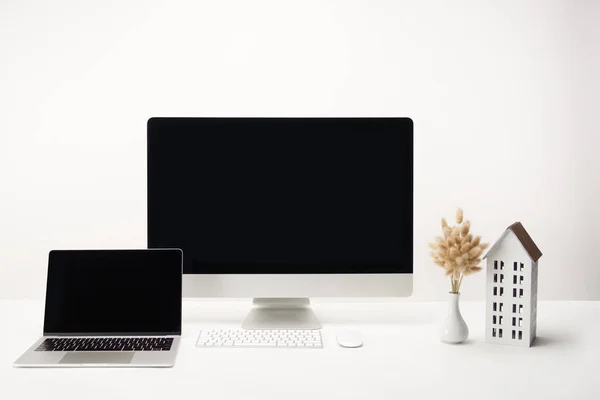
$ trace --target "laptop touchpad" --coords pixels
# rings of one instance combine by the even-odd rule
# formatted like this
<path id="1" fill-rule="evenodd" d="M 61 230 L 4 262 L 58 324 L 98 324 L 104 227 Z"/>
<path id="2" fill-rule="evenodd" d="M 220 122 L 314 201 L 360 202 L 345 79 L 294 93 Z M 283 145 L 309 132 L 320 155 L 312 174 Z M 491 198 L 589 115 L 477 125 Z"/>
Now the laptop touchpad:
<path id="1" fill-rule="evenodd" d="M 134 355 L 134 352 L 69 352 L 58 362 L 61 364 L 111 364 L 130 363 Z"/>

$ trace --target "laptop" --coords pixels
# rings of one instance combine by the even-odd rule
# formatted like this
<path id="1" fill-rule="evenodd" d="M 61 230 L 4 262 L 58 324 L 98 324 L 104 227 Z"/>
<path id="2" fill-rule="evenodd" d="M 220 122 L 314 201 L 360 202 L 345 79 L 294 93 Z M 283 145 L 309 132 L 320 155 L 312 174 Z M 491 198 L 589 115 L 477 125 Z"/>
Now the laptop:
<path id="1" fill-rule="evenodd" d="M 181 337 L 182 311 L 182 251 L 178 249 L 153 249 L 149 250 L 52 250 L 49 255 L 43 336 L 13 363 L 17 367 L 173 367 Z"/>

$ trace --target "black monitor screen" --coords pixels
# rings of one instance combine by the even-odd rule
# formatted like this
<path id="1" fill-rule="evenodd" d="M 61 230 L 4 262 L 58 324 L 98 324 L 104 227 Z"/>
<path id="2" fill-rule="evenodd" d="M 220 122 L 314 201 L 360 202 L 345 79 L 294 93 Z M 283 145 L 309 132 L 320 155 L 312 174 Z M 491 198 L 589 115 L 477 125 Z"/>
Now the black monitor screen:
<path id="1" fill-rule="evenodd" d="M 81 250 L 77 251 L 51 251 L 49 257 L 44 329 L 45 335 L 73 334 L 106 335 L 160 335 L 181 333 L 182 275 L 182 254 L 180 250 Z"/>
<path id="2" fill-rule="evenodd" d="M 409 118 L 151 118 L 148 123 L 148 244 L 149 248 L 174 247 L 184 249 L 184 273 L 227 274 L 412 273 L 413 227 L 413 124 Z"/>

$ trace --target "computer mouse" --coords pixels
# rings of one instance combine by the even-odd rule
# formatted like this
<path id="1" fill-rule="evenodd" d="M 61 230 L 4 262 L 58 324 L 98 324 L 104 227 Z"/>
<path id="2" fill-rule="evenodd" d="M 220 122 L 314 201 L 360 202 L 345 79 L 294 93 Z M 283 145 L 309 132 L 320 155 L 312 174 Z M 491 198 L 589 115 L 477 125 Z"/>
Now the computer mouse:
<path id="1" fill-rule="evenodd" d="M 337 333 L 336 338 L 338 343 L 341 347 L 350 348 L 354 348 L 362 346 L 363 342 L 362 337 L 358 332 L 354 331 L 342 331 Z"/>

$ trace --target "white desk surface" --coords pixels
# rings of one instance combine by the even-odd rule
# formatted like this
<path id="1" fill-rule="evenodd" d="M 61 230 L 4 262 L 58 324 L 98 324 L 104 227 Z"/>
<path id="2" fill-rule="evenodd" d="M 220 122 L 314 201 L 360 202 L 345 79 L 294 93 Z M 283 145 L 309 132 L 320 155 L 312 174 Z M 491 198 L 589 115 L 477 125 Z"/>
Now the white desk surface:
<path id="1" fill-rule="evenodd" d="M 168 369 L 20 369 L 12 367 L 12 362 L 42 334 L 43 303 L 38 301 L 0 300 L 0 399 L 160 399 L 164 400 L 187 399 L 201 400 L 232 399 L 427 399 L 600 399 L 600 302 L 541 302 L 538 306 L 538 337 L 533 348 L 523 348 L 484 343 L 484 302 L 462 302 L 461 308 L 470 330 L 470 338 L 462 345 L 447 345 L 439 342 L 436 327 L 447 311 L 444 303 L 314 301 L 313 307 L 323 324 L 324 349 L 199 349 L 194 346 L 200 327 L 234 327 L 239 325 L 249 309 L 251 301 L 219 300 L 184 300 L 183 336 L 175 367 Z M 342 349 L 335 343 L 335 332 L 341 329 L 355 329 L 363 334 L 365 345 L 358 349 Z"/>

